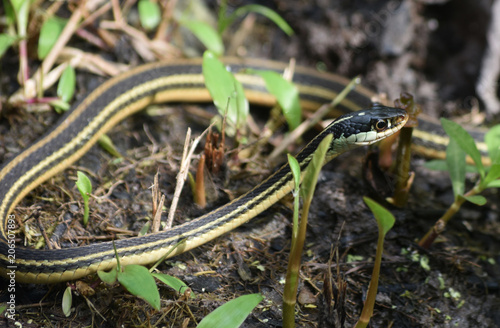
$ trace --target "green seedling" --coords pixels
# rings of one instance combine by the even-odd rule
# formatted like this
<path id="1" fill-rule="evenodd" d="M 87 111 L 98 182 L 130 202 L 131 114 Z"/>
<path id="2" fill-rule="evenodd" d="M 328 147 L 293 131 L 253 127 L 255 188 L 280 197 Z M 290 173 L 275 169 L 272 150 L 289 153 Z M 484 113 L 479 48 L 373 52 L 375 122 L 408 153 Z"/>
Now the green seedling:
<path id="1" fill-rule="evenodd" d="M 152 272 L 171 252 L 183 242 L 183 240 L 177 244 L 148 270 L 146 267 L 139 265 L 133 265 L 121 266 L 119 257 L 115 246 L 115 257 L 117 262 L 117 266 L 108 272 L 102 271 L 97 272 L 100 279 L 105 283 L 112 284 L 118 282 L 133 295 L 142 298 L 156 310 L 160 310 L 160 298 L 158 289 L 154 277 L 180 293 L 184 293 L 189 287 L 183 282 L 177 278 L 172 276 Z M 194 293 L 190 293 L 191 299 L 196 297 Z"/>
<path id="2" fill-rule="evenodd" d="M 78 178 L 76 182 L 76 185 L 79 191 L 82 196 L 84 203 L 84 215 L 83 222 L 85 226 L 88 224 L 89 212 L 89 196 L 92 192 L 92 185 L 90 179 L 82 172 L 77 170 L 77 174 Z"/>
<path id="3" fill-rule="evenodd" d="M 379 234 L 378 235 L 377 247 L 375 261 L 367 295 L 361 315 L 355 327 L 356 328 L 363 328 L 367 327 L 371 317 L 372 317 L 377 292 L 383 249 L 384 240 L 387 233 L 393 226 L 395 222 L 394 216 L 386 209 L 374 201 L 367 197 L 364 197 L 363 199 L 374 215 L 377 222 Z"/>
<path id="4" fill-rule="evenodd" d="M 452 184 L 454 196 L 454 202 L 440 219 L 435 224 L 419 242 L 419 245 L 424 248 L 429 248 L 440 233 L 444 230 L 447 223 L 459 210 L 465 200 L 480 206 L 486 204 L 486 198 L 479 194 L 487 188 L 500 188 L 500 125 L 495 126 L 488 131 L 485 136 L 485 140 L 492 165 L 487 171 L 483 164 L 481 155 L 476 145 L 474 140 L 467 131 L 458 124 L 442 117 L 441 122 L 445 132 L 449 135 L 450 139 L 446 152 L 446 167 L 449 173 Z M 465 190 L 466 155 L 470 156 L 475 164 L 476 171 L 479 175 L 479 180 L 473 188 L 466 193 Z"/>
<path id="5" fill-rule="evenodd" d="M 290 156 L 288 157 L 290 167 L 294 176 L 295 186 L 293 194 L 294 196 L 294 212 L 291 249 L 286 278 L 283 299 L 283 328 L 290 328 L 295 327 L 295 308 L 298 284 L 299 273 L 303 248 L 305 241 L 309 210 L 316 185 L 319 173 L 324 163 L 327 151 L 332 139 L 332 135 L 328 135 L 321 142 L 314 154 L 304 173 L 302 184 L 298 187 L 301 179 L 300 166 L 296 159 Z M 299 196 L 303 198 L 303 203 L 300 222 L 299 221 Z"/>

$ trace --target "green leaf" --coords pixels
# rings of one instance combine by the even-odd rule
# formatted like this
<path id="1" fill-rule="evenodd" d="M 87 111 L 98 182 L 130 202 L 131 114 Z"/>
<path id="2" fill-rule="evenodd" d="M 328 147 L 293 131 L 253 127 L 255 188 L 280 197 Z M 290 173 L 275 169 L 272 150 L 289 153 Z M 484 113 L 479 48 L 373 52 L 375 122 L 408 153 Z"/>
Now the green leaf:
<path id="1" fill-rule="evenodd" d="M 275 96 L 283 111 L 283 113 L 291 130 L 293 130 L 300 124 L 302 113 L 299 97 L 299 92 L 296 86 L 292 83 L 283 78 L 280 74 L 272 71 L 255 71 L 255 73 L 263 78 L 265 82 L 267 90 L 274 96 Z"/>
<path id="2" fill-rule="evenodd" d="M 160 297 L 154 278 L 146 267 L 138 265 L 128 265 L 123 267 L 123 272 L 118 272 L 118 281 L 132 294 L 142 298 L 151 305 L 154 309 L 159 310 L 160 308 Z"/>
<path id="3" fill-rule="evenodd" d="M 117 267 L 115 267 L 108 272 L 102 271 L 98 271 L 97 273 L 100 279 L 104 282 L 111 285 L 115 283 L 117 279 Z"/>
<path id="4" fill-rule="evenodd" d="M 99 138 L 98 142 L 101 147 L 114 157 L 121 158 L 123 157 L 117 149 L 113 142 L 109 137 L 108 135 L 104 134 Z"/>
<path id="5" fill-rule="evenodd" d="M 140 0 L 138 4 L 139 19 L 143 28 L 147 30 L 151 30 L 157 27 L 161 20 L 161 11 L 159 5 L 155 2 L 147 0 Z"/>
<path id="6" fill-rule="evenodd" d="M 216 57 L 211 51 L 204 52 L 202 68 L 206 86 L 219 112 L 223 116 L 227 112 L 227 119 L 228 123 L 237 128 L 243 126 L 246 122 L 249 111 L 248 101 L 245 97 L 242 85 L 235 78 Z"/>
<path id="7" fill-rule="evenodd" d="M 62 310 L 65 316 L 68 317 L 71 315 L 72 297 L 72 292 L 71 287 L 68 286 L 65 290 L 62 300 Z"/>
<path id="8" fill-rule="evenodd" d="M 448 169 L 447 165 L 445 160 L 442 160 L 436 159 L 434 160 L 430 160 L 424 163 L 424 167 L 430 170 L 439 171 L 447 171 Z"/>
<path id="9" fill-rule="evenodd" d="M 452 138 L 450 138 L 449 143 L 446 150 L 446 160 L 455 197 L 463 195 L 465 187 L 465 172 L 466 156 L 465 152 L 461 149 L 457 142 Z"/>
<path id="10" fill-rule="evenodd" d="M 51 17 L 44 22 L 40 31 L 38 49 L 38 55 L 39 59 L 44 59 L 48 54 L 56 42 L 65 26 L 67 21 L 63 19 L 56 17 Z"/>
<path id="11" fill-rule="evenodd" d="M 485 138 L 485 142 L 487 146 L 489 155 L 491 159 L 493 164 L 500 164 L 500 125 L 495 125 L 497 126 L 494 126 L 486 133 Z"/>
<path id="12" fill-rule="evenodd" d="M 190 288 L 190 287 L 186 285 L 183 281 L 173 276 L 167 275 L 168 274 L 151 273 L 151 275 L 164 283 L 175 290 L 177 292 L 181 294 L 183 294 L 186 290 Z M 195 298 L 195 294 L 191 291 L 191 298 Z"/>
<path id="13" fill-rule="evenodd" d="M 448 171 L 448 168 L 446 160 L 434 159 L 436 160 L 430 160 L 424 163 L 424 167 L 430 170 L 441 171 Z M 467 174 L 468 173 L 478 173 L 476 166 L 467 164 L 465 168 Z"/>
<path id="14" fill-rule="evenodd" d="M 216 309 L 208 315 L 198 324 L 197 328 L 236 328 L 240 326 L 256 306 L 263 300 L 263 296 L 260 294 L 250 294 L 241 296 L 224 304 Z"/>
<path id="15" fill-rule="evenodd" d="M 0 58 L 1 58 L 10 46 L 16 41 L 16 37 L 5 34 L 1 33 L 3 34 L 0 34 Z"/>
<path id="16" fill-rule="evenodd" d="M 249 5 L 243 6 L 237 9 L 232 15 L 227 18 L 222 20 L 219 24 L 219 30 L 221 34 L 237 17 L 240 17 L 252 12 L 260 14 L 266 17 L 272 21 L 282 30 L 289 36 L 293 35 L 294 31 L 286 21 L 278 14 L 273 10 L 267 7 L 261 5 L 255 4 L 251 4 Z"/>
<path id="17" fill-rule="evenodd" d="M 485 171 L 484 167 L 482 163 L 481 155 L 476 145 L 474 140 L 467 131 L 458 124 L 444 118 L 441 118 L 441 123 L 444 129 L 449 136 L 455 140 L 462 150 L 466 152 L 473 160 L 477 167 L 481 177 L 483 179 L 485 175 Z"/>
<path id="18" fill-rule="evenodd" d="M 488 185 L 487 183 L 486 188 L 500 188 L 500 179 L 498 179 L 493 181 L 491 181 Z"/>
<path id="19" fill-rule="evenodd" d="M 325 160 L 325 156 L 332 140 L 332 134 L 329 134 L 323 139 L 316 150 L 315 150 L 311 160 L 306 169 L 302 183 L 300 191 L 305 203 L 310 202 L 313 196 L 315 189 L 319 173 L 323 165 Z"/>
<path id="20" fill-rule="evenodd" d="M 367 197 L 363 197 L 364 201 L 373 213 L 379 227 L 379 231 L 382 231 L 384 237 L 387 233 L 393 226 L 395 222 L 395 219 L 392 213 L 376 202 L 371 199 Z"/>
<path id="21" fill-rule="evenodd" d="M 486 198 L 480 195 L 474 195 L 472 196 L 464 197 L 466 200 L 476 205 L 481 206 L 485 205 L 487 201 Z"/>
<path id="22" fill-rule="evenodd" d="M 74 94 L 76 82 L 75 70 L 72 66 L 68 65 L 63 72 L 59 81 L 57 89 L 57 93 L 58 97 L 60 97 L 63 102 L 68 103 L 72 98 Z"/>
<path id="23" fill-rule="evenodd" d="M 8 0 L 3 0 L 4 10 L 4 16 L 6 19 L 6 25 L 9 26 L 13 25 L 15 23 L 16 19 L 16 15 L 13 7 L 10 1 Z"/>
<path id="24" fill-rule="evenodd" d="M 85 226 L 87 225 L 89 216 L 89 195 L 91 194 L 92 190 L 92 185 L 90 179 L 82 172 L 77 170 L 77 174 L 78 178 L 76 182 L 76 185 L 84 201 L 84 215 L 83 222 Z"/>
<path id="25" fill-rule="evenodd" d="M 488 173 L 484 179 L 481 183 L 481 185 L 482 187 L 490 185 L 493 181 L 498 179 L 499 177 L 500 179 L 500 163 L 495 163 L 497 164 L 493 164 L 488 172 Z"/>
<path id="26" fill-rule="evenodd" d="M 76 181 L 76 185 L 82 195 L 82 197 L 88 199 L 89 195 L 92 191 L 92 185 L 90 180 L 83 172 L 79 171 L 77 171 L 78 180 Z"/>
<path id="27" fill-rule="evenodd" d="M 29 10 L 30 0 L 11 0 L 11 3 L 15 13 L 18 27 L 17 30 L 18 36 L 21 38 L 25 38 L 26 36 L 28 22 L 28 18 Z"/>
<path id="28" fill-rule="evenodd" d="M 219 56 L 224 53 L 224 46 L 221 37 L 213 27 L 203 22 L 195 21 L 181 20 L 180 24 L 190 30 L 202 43 L 208 50 Z"/>
<path id="29" fill-rule="evenodd" d="M 70 109 L 70 104 L 59 99 L 51 101 L 49 103 L 53 108 L 54 106 L 55 111 L 59 114 Z"/>
<path id="30" fill-rule="evenodd" d="M 295 184 L 295 189 L 298 189 L 300 184 L 301 173 L 300 170 L 300 166 L 296 158 L 289 154 L 287 154 L 288 160 L 289 165 L 292 172 Z"/>

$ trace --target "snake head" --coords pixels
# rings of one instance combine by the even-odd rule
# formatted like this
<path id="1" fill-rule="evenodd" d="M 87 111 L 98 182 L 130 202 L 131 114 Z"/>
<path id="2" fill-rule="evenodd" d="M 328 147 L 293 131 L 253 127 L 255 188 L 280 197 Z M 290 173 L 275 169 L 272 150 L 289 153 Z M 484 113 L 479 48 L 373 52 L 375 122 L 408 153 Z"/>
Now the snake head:
<path id="1" fill-rule="evenodd" d="M 377 104 L 371 108 L 341 116 L 331 125 L 334 131 L 334 139 L 338 139 L 340 143 L 345 143 L 349 149 L 355 146 L 359 146 L 372 144 L 398 132 L 406 123 L 408 119 L 408 115 L 405 110 L 396 108 L 388 107 Z"/>

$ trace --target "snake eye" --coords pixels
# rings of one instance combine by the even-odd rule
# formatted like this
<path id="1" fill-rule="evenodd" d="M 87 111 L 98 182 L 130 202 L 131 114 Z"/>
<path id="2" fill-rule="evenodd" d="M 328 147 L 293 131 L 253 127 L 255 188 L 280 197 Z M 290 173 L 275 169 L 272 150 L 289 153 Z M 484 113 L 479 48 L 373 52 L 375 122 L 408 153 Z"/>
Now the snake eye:
<path id="1" fill-rule="evenodd" d="M 388 125 L 387 121 L 385 120 L 378 120 L 375 124 L 375 129 L 376 127 L 377 131 L 382 131 L 386 129 Z"/>

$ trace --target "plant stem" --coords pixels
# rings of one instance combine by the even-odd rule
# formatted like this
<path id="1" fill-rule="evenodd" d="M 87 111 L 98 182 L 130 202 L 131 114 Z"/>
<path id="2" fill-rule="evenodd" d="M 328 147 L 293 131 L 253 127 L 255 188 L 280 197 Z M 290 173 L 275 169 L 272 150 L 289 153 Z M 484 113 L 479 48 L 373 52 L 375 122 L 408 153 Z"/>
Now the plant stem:
<path id="1" fill-rule="evenodd" d="M 459 210 L 462 205 L 466 200 L 466 197 L 473 196 L 481 193 L 484 189 L 478 184 L 474 188 L 469 191 L 463 196 L 454 198 L 455 200 L 441 218 L 437 220 L 433 227 L 431 228 L 419 242 L 419 246 L 425 249 L 428 249 L 439 235 L 443 232 L 448 222 Z"/>
<path id="2" fill-rule="evenodd" d="M 298 279 L 303 248 L 305 241 L 309 209 L 311 202 L 309 201 L 305 201 L 302 210 L 302 217 L 300 221 L 296 240 L 292 240 L 292 243 L 290 255 L 290 259 L 288 263 L 287 273 L 283 299 L 283 328 L 291 328 L 295 327 L 295 312 L 296 298 L 298 287 Z"/>

